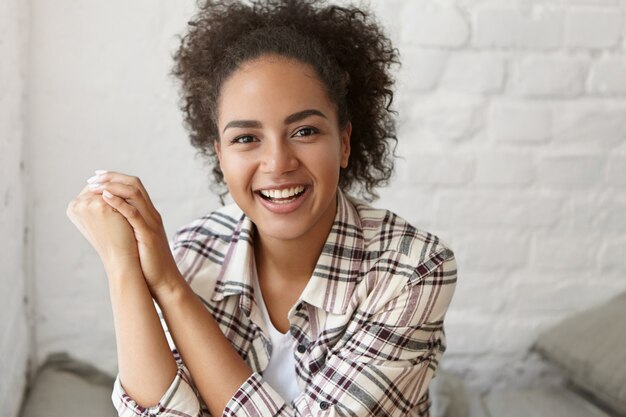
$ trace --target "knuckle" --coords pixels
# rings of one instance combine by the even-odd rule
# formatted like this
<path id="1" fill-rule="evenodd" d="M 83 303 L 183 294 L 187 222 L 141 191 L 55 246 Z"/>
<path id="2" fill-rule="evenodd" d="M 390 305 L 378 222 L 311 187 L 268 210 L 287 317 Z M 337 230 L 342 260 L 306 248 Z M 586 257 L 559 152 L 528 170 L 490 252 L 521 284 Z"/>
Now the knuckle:
<path id="1" fill-rule="evenodd" d="M 71 201 L 68 208 L 73 212 L 79 212 L 84 210 L 85 206 L 85 200 L 83 199 L 76 199 Z"/>
<path id="2" fill-rule="evenodd" d="M 103 211 L 104 207 L 105 209 L 107 205 L 102 199 L 98 199 L 94 198 L 88 201 L 87 204 L 90 210 Z"/>

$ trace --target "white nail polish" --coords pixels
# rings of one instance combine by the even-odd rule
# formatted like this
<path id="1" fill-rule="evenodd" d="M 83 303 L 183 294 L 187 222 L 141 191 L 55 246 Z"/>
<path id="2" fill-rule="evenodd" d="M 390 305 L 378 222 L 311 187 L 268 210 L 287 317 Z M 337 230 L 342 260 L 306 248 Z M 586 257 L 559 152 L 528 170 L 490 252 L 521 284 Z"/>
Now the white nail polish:
<path id="1" fill-rule="evenodd" d="M 96 188 L 98 187 L 102 184 L 99 183 L 90 183 L 89 182 L 88 187 L 94 189 L 92 188 Z"/>
<path id="2" fill-rule="evenodd" d="M 93 176 L 88 179 L 87 182 L 89 184 L 96 182 L 99 178 L 99 176 L 97 175 L 95 176 Z"/>
<path id="3" fill-rule="evenodd" d="M 97 175 L 101 175 L 106 173 L 109 171 L 105 170 L 95 170 L 95 172 Z"/>

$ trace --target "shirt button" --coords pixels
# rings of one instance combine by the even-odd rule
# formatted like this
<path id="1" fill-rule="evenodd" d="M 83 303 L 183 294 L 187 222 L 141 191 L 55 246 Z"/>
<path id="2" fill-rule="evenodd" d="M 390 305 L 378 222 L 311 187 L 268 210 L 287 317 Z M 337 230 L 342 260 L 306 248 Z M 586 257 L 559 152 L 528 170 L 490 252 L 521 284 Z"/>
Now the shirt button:
<path id="1" fill-rule="evenodd" d="M 300 353 L 304 353 L 306 350 L 306 346 L 303 344 L 299 344 L 297 347 L 297 351 Z"/>
<path id="2" fill-rule="evenodd" d="M 321 410 L 327 410 L 329 407 L 331 405 L 327 402 L 325 401 L 321 401 L 319 405 Z"/>

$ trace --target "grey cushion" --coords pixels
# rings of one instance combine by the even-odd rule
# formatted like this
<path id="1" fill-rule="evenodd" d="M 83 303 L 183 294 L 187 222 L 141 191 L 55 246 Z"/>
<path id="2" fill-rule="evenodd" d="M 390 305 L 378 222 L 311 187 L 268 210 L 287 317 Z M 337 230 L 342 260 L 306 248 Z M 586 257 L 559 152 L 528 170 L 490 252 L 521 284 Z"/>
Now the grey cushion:
<path id="1" fill-rule="evenodd" d="M 429 388 L 429 393 L 432 400 L 431 417 L 486 417 L 485 411 L 480 396 L 475 392 L 466 386 L 460 378 L 439 368 Z"/>
<path id="2" fill-rule="evenodd" d="M 429 387 L 429 394 L 432 400 L 431 413 L 431 417 L 467 417 L 468 413 L 467 395 L 465 387 L 463 383 L 458 377 L 439 369 L 436 374 Z"/>
<path id="3" fill-rule="evenodd" d="M 538 339 L 534 348 L 550 361 L 557 365 L 572 383 L 587 392 L 606 407 L 626 417 L 626 292 L 604 304 L 572 316 L 543 333 Z"/>
<path id="4" fill-rule="evenodd" d="M 490 415 L 500 417 L 610 417 L 610 416 L 582 398 L 563 388 L 551 388 L 542 390 L 493 391 L 487 395 L 484 401 Z"/>
<path id="5" fill-rule="evenodd" d="M 44 366 L 40 369 L 34 382 L 26 397 L 22 411 L 21 417 L 85 417 L 116 417 L 117 413 L 114 408 L 111 399 L 111 394 L 114 381 L 112 377 L 103 373 L 92 366 L 79 361 L 73 360 L 63 353 L 51 357 Z"/>

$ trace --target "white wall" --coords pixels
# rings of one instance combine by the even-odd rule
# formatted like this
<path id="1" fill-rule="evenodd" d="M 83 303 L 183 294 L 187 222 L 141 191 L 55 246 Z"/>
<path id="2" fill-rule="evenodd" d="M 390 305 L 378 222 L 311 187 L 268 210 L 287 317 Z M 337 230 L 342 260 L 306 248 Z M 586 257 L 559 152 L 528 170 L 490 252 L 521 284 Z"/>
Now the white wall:
<path id="1" fill-rule="evenodd" d="M 400 114 L 400 140 L 396 179 L 377 204 L 398 212 L 416 225 L 438 234 L 455 249 L 459 262 L 459 286 L 447 319 L 449 347 L 442 366 L 461 372 L 467 381 L 480 388 L 530 384 L 531 380 L 551 377 L 544 364 L 527 352 L 537 334 L 556 320 L 606 299 L 626 289 L 626 63 L 624 39 L 626 4 L 623 0 L 530 1 L 430 0 L 372 0 L 400 50 L 404 64 L 399 75 L 397 107 Z M 96 168 L 119 170 L 141 176 L 163 216 L 168 232 L 219 205 L 207 188 L 208 170 L 195 160 L 181 123 L 175 87 L 167 75 L 171 66 L 170 53 L 176 45 L 173 35 L 183 30 L 195 2 L 139 1 L 80 2 L 34 0 L 33 17 L 29 146 L 35 187 L 34 213 L 38 359 L 53 351 L 66 350 L 111 372 L 115 369 L 114 338 L 104 272 L 94 252 L 65 217 L 65 207 Z"/>
<path id="2" fill-rule="evenodd" d="M 29 135 L 34 183 L 34 207 L 36 296 L 37 300 L 36 334 L 39 362 L 52 352 L 67 351 L 79 358 L 89 360 L 106 371 L 114 372 L 116 364 L 113 326 L 105 274 L 96 253 L 66 217 L 67 203 L 80 192 L 95 169 L 117 170 L 140 176 L 163 215 L 170 234 L 178 226 L 218 204 L 206 185 L 207 174 L 201 167 L 201 162 L 194 163 L 194 153 L 188 142 L 177 106 L 178 97 L 172 81 L 167 75 L 170 69 L 170 53 L 177 43 L 173 36 L 185 27 L 193 6 L 193 2 L 118 1 L 96 2 L 34 0 L 33 11 L 31 101 L 29 111 L 32 126 Z"/>
<path id="3" fill-rule="evenodd" d="M 3 415 L 10 417 L 16 414 L 20 405 L 28 371 L 29 345 L 29 329 L 27 317 L 26 273 L 25 260 L 26 219 L 24 182 L 25 156 L 23 152 L 24 138 L 24 104 L 25 96 L 26 46 L 28 29 L 25 3 L 19 0 L 0 1 L 0 56 L 2 61 L 0 65 L 0 229 L 3 237 L 0 243 L 0 405 Z"/>
<path id="4" fill-rule="evenodd" d="M 396 34 L 405 64 L 399 85 L 401 124 L 398 171 L 396 183 L 384 193 L 383 201 L 419 226 L 435 232 L 451 244 L 459 259 L 458 289 L 447 318 L 449 348 L 442 365 L 462 372 L 468 382 L 483 389 L 553 381 L 553 372 L 534 355 L 526 353 L 540 331 L 564 317 L 626 290 L 626 53 L 624 41 L 626 2 L 617 0 L 509 1 L 398 1 L 386 10 L 401 10 L 390 24 Z"/>

